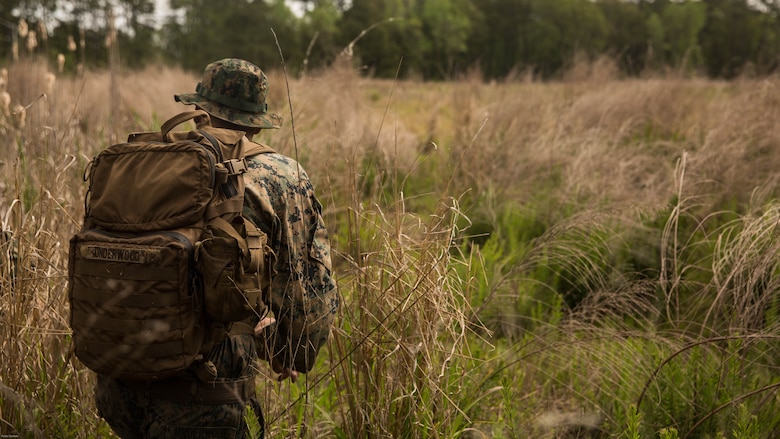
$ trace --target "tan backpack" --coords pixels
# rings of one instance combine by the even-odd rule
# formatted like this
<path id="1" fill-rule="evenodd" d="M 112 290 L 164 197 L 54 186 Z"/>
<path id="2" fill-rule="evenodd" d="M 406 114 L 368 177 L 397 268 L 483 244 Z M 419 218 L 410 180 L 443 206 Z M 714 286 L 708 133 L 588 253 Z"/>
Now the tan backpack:
<path id="1" fill-rule="evenodd" d="M 131 134 L 127 142 L 110 146 L 94 157 L 85 173 L 85 181 L 89 181 L 83 228 L 71 238 L 69 260 L 69 285 L 70 319 L 76 356 L 89 368 L 99 373 L 123 379 L 156 380 L 178 375 L 189 369 L 205 381 L 215 378 L 215 367 L 204 359 L 212 347 L 224 339 L 233 323 L 265 312 L 264 291 L 269 283 L 270 252 L 266 235 L 242 215 L 247 152 L 253 154 L 273 151 L 247 141 L 242 132 L 211 127 L 204 111 L 180 113 L 163 124 L 160 132 Z M 171 132 L 174 127 L 191 119 L 203 121 L 195 131 Z M 245 151 L 246 145 L 253 145 L 252 151 Z"/>

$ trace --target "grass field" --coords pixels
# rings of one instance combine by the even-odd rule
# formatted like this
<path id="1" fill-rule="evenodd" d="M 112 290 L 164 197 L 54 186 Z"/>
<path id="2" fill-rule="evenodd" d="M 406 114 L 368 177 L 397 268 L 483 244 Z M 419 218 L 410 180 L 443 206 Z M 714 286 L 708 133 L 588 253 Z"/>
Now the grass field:
<path id="1" fill-rule="evenodd" d="M 780 205 L 777 201 L 780 158 L 780 78 L 743 78 L 729 83 L 672 74 L 622 80 L 607 61 L 577 66 L 561 81 L 544 83 L 527 77 L 486 84 L 472 77 L 445 83 L 370 80 L 343 66 L 295 80 L 270 70 L 270 108 L 285 118 L 283 129 L 261 133 L 260 140 L 299 160 L 313 179 L 324 207 L 335 253 L 334 266 L 343 301 L 336 327 L 316 369 L 297 384 L 273 382 L 264 363 L 258 385 L 271 437 L 414 438 L 773 438 L 780 435 Z M 134 131 L 150 130 L 186 107 L 174 103 L 172 94 L 193 91 L 198 78 L 172 68 L 156 67 L 135 73 L 89 72 L 80 77 L 54 77 L 43 63 L 21 61 L 8 66 L 0 97 L 0 318 L 0 434 L 30 437 L 100 437 L 112 434 L 96 412 L 92 399 L 94 375 L 77 362 L 70 347 L 66 285 L 68 239 L 80 226 L 86 188 L 82 177 L 89 159 L 102 148 Z"/>

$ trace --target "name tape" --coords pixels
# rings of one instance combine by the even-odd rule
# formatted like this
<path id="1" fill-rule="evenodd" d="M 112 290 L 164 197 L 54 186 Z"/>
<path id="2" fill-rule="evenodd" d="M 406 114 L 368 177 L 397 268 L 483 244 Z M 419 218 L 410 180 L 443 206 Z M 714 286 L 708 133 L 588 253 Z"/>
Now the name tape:
<path id="1" fill-rule="evenodd" d="M 162 258 L 162 251 L 159 249 L 151 249 L 118 247 L 102 244 L 104 245 L 86 245 L 81 247 L 81 254 L 85 259 L 138 264 L 150 264 L 159 263 Z"/>

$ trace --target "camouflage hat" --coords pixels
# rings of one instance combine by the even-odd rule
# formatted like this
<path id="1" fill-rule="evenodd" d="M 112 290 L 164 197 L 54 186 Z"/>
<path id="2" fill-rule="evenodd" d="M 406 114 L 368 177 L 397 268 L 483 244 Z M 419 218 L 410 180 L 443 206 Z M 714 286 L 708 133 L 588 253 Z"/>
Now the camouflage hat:
<path id="1" fill-rule="evenodd" d="M 201 81 L 197 84 L 196 93 L 174 95 L 176 101 L 189 105 L 196 105 L 215 117 L 243 126 L 259 128 L 279 128 L 282 121 L 281 117 L 272 113 L 268 113 L 266 99 L 268 92 L 268 79 L 261 69 L 248 61 L 232 58 L 228 58 L 211 63 L 206 66 Z"/>

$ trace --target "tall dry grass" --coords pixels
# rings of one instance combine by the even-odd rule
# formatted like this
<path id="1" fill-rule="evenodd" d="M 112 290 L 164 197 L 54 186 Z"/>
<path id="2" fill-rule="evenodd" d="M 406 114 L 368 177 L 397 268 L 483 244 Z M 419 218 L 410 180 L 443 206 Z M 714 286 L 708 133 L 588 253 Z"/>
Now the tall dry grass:
<path id="1" fill-rule="evenodd" d="M 637 429 L 647 435 L 671 426 L 692 437 L 702 431 L 731 431 L 738 421 L 749 426 L 752 418 L 737 409 L 741 404 L 765 423 L 761 438 L 778 432 L 776 389 L 777 347 L 776 183 L 780 134 L 774 123 L 780 94 L 776 77 L 723 82 L 676 76 L 621 80 L 605 60 L 592 65 L 576 65 L 562 82 L 544 83 L 528 78 L 485 84 L 469 77 L 449 84 L 369 80 L 342 66 L 294 80 L 270 68 L 270 108 L 285 118 L 283 129 L 261 133 L 260 140 L 301 161 L 318 189 L 334 244 L 336 273 L 344 305 L 326 353 L 300 386 L 258 381 L 272 437 L 609 437 Z M 25 62 L 8 65 L 8 107 L 0 117 L 1 290 L 0 431 L 57 437 L 91 437 L 110 434 L 91 405 L 93 376 L 71 356 L 66 295 L 67 246 L 83 215 L 83 171 L 88 160 L 118 134 L 151 129 L 184 108 L 172 100 L 173 93 L 193 91 L 198 77 L 160 66 L 118 76 L 119 103 L 108 100 L 111 78 L 107 71 L 53 79 L 44 65 Z"/>

